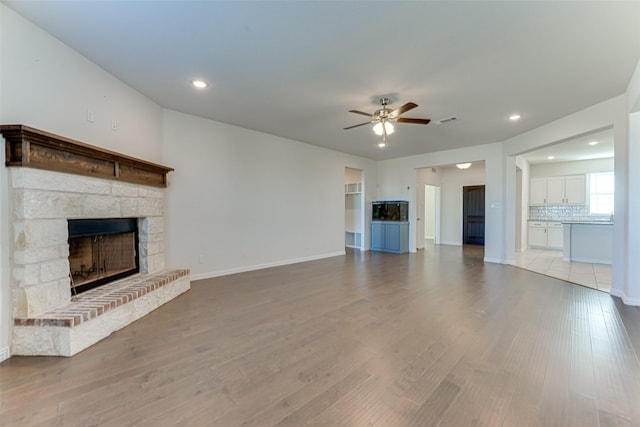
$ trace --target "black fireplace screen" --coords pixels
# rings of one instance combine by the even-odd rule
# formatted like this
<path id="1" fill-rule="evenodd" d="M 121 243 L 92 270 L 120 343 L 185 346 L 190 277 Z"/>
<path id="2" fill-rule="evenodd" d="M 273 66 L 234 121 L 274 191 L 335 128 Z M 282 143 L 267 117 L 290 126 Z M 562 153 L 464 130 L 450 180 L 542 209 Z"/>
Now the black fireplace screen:
<path id="1" fill-rule="evenodd" d="M 85 219 L 68 221 L 69 235 L 69 258 L 72 293 L 79 293 L 107 283 L 139 272 L 138 241 L 137 218 L 118 218 L 116 219 Z"/>

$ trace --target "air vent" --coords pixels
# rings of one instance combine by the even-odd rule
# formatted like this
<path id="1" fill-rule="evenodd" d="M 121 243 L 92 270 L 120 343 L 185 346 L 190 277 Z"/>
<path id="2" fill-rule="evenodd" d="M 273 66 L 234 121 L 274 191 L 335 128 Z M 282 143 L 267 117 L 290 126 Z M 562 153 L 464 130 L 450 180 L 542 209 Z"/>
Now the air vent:
<path id="1" fill-rule="evenodd" d="M 453 116 L 451 116 L 449 117 L 437 120 L 434 122 L 439 125 L 442 124 L 443 124 L 457 120 L 457 117 Z"/>

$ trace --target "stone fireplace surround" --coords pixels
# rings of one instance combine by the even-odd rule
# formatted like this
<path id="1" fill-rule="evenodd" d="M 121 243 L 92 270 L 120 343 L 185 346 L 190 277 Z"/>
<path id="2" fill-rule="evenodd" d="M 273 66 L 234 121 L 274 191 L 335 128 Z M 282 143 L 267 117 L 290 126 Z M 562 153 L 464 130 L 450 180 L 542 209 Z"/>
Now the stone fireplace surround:
<path id="1" fill-rule="evenodd" d="M 9 167 L 9 180 L 13 238 L 12 259 L 12 297 L 13 323 L 11 355 L 51 355 L 70 356 L 88 347 L 190 289 L 189 270 L 170 270 L 165 268 L 164 229 L 164 189 L 135 183 L 25 167 Z M 140 273 L 84 293 L 72 300 L 70 291 L 68 233 L 67 219 L 90 218 L 126 218 L 138 218 L 139 238 Z"/>

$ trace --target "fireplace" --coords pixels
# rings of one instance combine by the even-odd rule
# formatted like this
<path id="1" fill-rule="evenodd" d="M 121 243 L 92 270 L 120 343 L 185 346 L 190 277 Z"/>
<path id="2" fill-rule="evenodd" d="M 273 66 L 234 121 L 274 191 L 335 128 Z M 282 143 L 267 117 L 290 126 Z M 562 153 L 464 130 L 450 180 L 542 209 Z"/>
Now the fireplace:
<path id="1" fill-rule="evenodd" d="M 189 270 L 167 268 L 165 263 L 164 212 L 164 189 L 167 183 L 166 176 L 173 169 L 106 150 L 22 125 L 0 125 L 0 132 L 6 141 L 6 164 L 9 168 L 8 179 L 1 184 L 9 186 L 12 237 L 10 283 L 13 324 L 11 342 L 11 355 L 72 356 L 190 289 Z M 78 291 L 87 290 L 72 297 L 74 289 Z"/>
<path id="2" fill-rule="evenodd" d="M 68 220 L 69 241 L 69 258 L 71 291 L 73 295 L 89 290 L 102 285 L 134 274 L 140 271 L 138 244 L 138 218 L 110 218 L 108 219 L 78 219 Z"/>

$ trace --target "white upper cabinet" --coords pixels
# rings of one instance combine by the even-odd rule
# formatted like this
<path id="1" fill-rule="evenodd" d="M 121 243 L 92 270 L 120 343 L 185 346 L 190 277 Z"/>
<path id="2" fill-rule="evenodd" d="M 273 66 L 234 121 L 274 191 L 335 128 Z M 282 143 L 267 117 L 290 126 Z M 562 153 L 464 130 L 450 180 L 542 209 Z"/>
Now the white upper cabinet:
<path id="1" fill-rule="evenodd" d="M 547 178 L 532 178 L 530 181 L 530 205 L 542 205 L 546 204 L 547 190 Z"/>
<path id="2" fill-rule="evenodd" d="M 547 204 L 556 205 L 565 203 L 565 178 L 561 176 L 562 177 L 551 177 L 547 178 Z"/>
<path id="3" fill-rule="evenodd" d="M 570 204 L 586 204 L 586 182 L 585 175 L 574 175 L 572 176 L 565 176 L 565 203 Z"/>
<path id="4" fill-rule="evenodd" d="M 584 174 L 579 175 L 575 175 L 552 177 L 541 177 L 531 178 L 530 183 L 530 205 L 582 205 L 586 203 L 586 178 Z"/>

